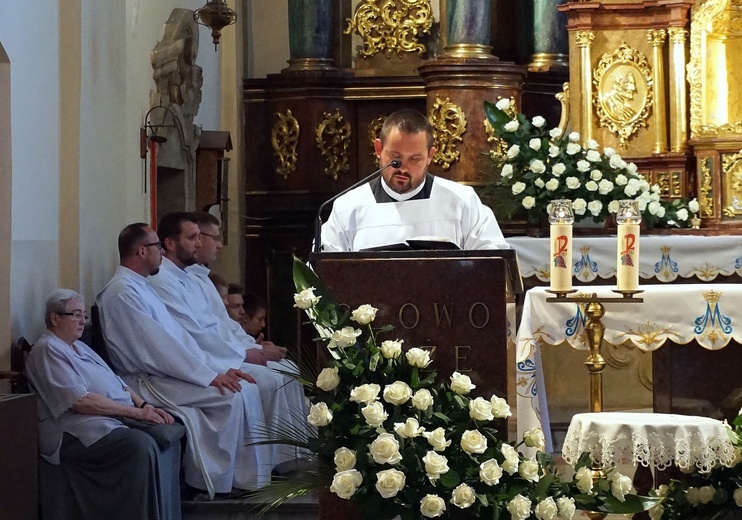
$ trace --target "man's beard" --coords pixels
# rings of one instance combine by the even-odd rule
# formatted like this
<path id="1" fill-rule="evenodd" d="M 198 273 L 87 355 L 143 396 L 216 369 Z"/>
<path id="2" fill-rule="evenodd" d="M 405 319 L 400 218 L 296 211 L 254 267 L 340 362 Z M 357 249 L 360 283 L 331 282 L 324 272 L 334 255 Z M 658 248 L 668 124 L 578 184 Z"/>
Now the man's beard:
<path id="1" fill-rule="evenodd" d="M 157 266 L 150 271 L 149 275 L 151 276 L 156 275 L 159 273 L 160 268 L 161 267 Z"/>
<path id="2" fill-rule="evenodd" d="M 182 249 L 176 250 L 176 255 L 179 262 L 185 266 L 190 266 L 196 263 L 197 261 L 194 253 L 189 253 Z"/>

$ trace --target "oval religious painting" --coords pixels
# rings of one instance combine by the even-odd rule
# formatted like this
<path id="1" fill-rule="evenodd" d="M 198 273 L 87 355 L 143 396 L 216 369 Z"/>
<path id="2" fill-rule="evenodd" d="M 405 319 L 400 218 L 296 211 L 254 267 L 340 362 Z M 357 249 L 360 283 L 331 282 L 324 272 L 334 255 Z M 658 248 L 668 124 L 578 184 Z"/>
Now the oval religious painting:
<path id="1" fill-rule="evenodd" d="M 604 70 L 598 86 L 598 94 L 600 105 L 606 116 L 619 126 L 624 126 L 638 118 L 642 113 L 647 102 L 648 86 L 642 73 L 634 63 L 628 62 L 614 62 Z"/>

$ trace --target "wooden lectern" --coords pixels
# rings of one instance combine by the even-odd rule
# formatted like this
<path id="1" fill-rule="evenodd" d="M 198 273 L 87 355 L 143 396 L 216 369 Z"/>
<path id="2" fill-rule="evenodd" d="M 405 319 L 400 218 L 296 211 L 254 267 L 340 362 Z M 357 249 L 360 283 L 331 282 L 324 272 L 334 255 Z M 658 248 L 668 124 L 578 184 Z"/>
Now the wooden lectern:
<path id="1" fill-rule="evenodd" d="M 406 251 L 333 253 L 314 253 L 309 257 L 313 269 L 329 288 L 339 303 L 348 305 L 352 311 L 364 302 L 378 308 L 375 325 L 392 324 L 395 328 L 380 339 L 404 339 L 403 348 L 419 347 L 431 349 L 439 380 L 447 380 L 454 370 L 468 375 L 477 387 L 473 394 L 488 398 L 494 394 L 507 399 L 507 335 L 506 296 L 523 292 L 514 250 L 447 251 L 429 250 Z"/>

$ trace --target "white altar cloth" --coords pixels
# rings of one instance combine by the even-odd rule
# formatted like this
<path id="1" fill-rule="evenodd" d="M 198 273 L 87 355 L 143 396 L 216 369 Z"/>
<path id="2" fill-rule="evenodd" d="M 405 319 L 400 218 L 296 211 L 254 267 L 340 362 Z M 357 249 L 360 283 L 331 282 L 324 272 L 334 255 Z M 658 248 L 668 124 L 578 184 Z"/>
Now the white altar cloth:
<path id="1" fill-rule="evenodd" d="M 606 313 L 602 320 L 606 328 L 604 340 L 615 345 L 630 341 L 637 347 L 646 351 L 656 350 L 669 340 L 678 344 L 686 344 L 695 340 L 703 347 L 712 350 L 724 348 L 732 341 L 742 343 L 742 285 L 734 284 L 693 284 L 671 285 L 642 285 L 644 303 L 620 304 L 605 303 Z M 566 341 L 573 348 L 587 351 L 584 305 L 569 302 L 547 303 L 545 299 L 553 297 L 543 286 L 528 290 L 525 298 L 521 323 L 516 337 L 517 427 L 519 437 L 528 429 L 542 424 L 547 441 L 547 449 L 551 449 L 548 411 L 540 360 L 540 347 L 547 345 L 558 345 Z M 592 293 L 602 296 L 619 297 L 609 286 L 594 286 L 585 291 L 576 293 L 571 296 L 588 296 Z M 585 370 L 581 365 L 574 370 Z"/>
<path id="2" fill-rule="evenodd" d="M 696 468 L 704 474 L 719 465 L 729 467 L 735 459 L 734 447 L 727 433 L 724 424 L 711 418 L 670 414 L 605 412 L 576 414 L 572 419 L 565 439 L 562 453 L 565 461 L 574 465 L 582 453 L 589 453 L 593 462 L 605 468 L 624 463 L 640 464 L 663 470 L 673 463 L 682 469 Z"/>
<path id="3" fill-rule="evenodd" d="M 640 278 L 665 283 L 672 282 L 678 278 L 695 278 L 703 282 L 713 281 L 718 275 L 742 275 L 742 236 L 655 235 L 641 235 L 640 240 Z M 597 237 L 574 237 L 573 242 L 573 277 L 576 282 L 589 283 L 600 277 L 604 279 L 616 276 L 616 236 L 611 236 Z M 513 237 L 506 240 L 517 252 L 521 275 L 525 278 L 535 277 L 542 282 L 549 282 L 549 238 Z"/>

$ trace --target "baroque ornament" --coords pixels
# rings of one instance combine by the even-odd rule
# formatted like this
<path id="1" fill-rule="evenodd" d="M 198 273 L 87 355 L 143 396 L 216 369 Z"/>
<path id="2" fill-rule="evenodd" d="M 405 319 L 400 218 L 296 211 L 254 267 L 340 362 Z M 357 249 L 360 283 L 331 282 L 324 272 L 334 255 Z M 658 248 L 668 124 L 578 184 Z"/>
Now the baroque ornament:
<path id="1" fill-rule="evenodd" d="M 324 170 L 325 174 L 337 180 L 340 174 L 349 171 L 350 167 L 348 154 L 351 132 L 350 124 L 346 121 L 340 113 L 339 109 L 336 109 L 334 114 L 327 112 L 323 112 L 323 120 L 317 127 L 315 132 L 317 145 L 320 150 L 321 154 L 329 164 Z"/>
<path id="2" fill-rule="evenodd" d="M 593 102 L 600 125 L 618 136 L 622 146 L 626 147 L 629 139 L 642 127 L 646 127 L 653 101 L 652 87 L 653 83 L 651 68 L 646 58 L 642 53 L 623 42 L 613 53 L 603 55 L 593 73 L 593 82 L 595 89 Z"/>
<path id="3" fill-rule="evenodd" d="M 363 48 L 358 52 L 360 56 L 367 58 L 381 52 L 388 58 L 396 51 L 398 55 L 413 52 L 424 53 L 426 49 L 424 45 L 417 40 L 420 35 L 429 33 L 433 23 L 432 9 L 429 0 L 363 0 L 356 10 L 344 34 L 350 34 L 354 31 L 359 34 L 363 41 Z"/>
<path id="4" fill-rule="evenodd" d="M 447 98 L 443 100 L 436 96 L 436 100 L 430 111 L 428 117 L 433 127 L 434 143 L 436 150 L 433 158 L 433 162 L 442 166 L 444 170 L 448 170 L 453 162 L 457 161 L 460 157 L 460 152 L 457 148 L 467 128 L 467 123 L 465 115 L 462 109 Z"/>
<path id="5" fill-rule="evenodd" d="M 285 179 L 291 174 L 296 172 L 298 159 L 297 148 L 300 130 L 298 121 L 293 115 L 291 110 L 286 110 L 285 114 L 276 113 L 278 120 L 275 122 L 271 131 L 271 144 L 278 161 L 275 171 L 276 175 L 281 175 Z"/>
<path id="6" fill-rule="evenodd" d="M 722 173 L 724 180 L 724 185 L 726 188 L 723 193 L 725 206 L 724 211 L 724 215 L 728 217 L 736 217 L 742 214 L 742 151 L 734 154 L 721 154 L 722 169 Z"/>

